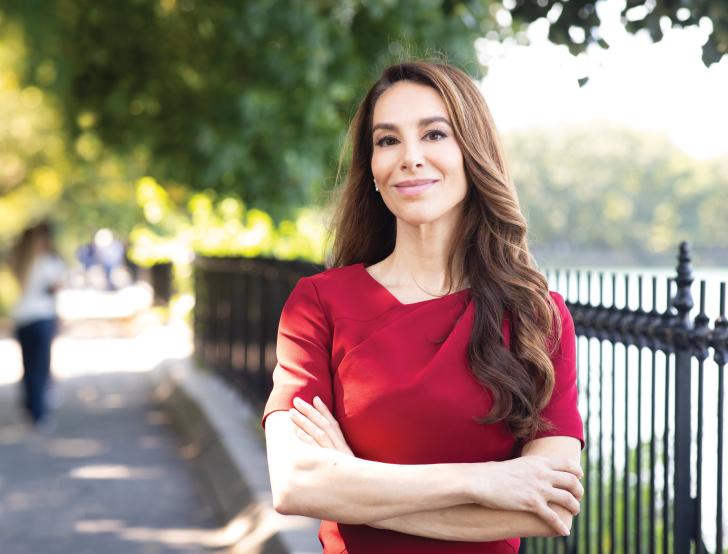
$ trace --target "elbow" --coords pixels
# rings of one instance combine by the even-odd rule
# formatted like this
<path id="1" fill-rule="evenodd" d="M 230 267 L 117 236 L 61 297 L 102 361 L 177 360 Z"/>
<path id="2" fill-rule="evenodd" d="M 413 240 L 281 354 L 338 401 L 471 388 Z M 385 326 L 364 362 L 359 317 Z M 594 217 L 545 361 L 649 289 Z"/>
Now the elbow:
<path id="1" fill-rule="evenodd" d="M 297 495 L 296 492 L 296 469 L 289 466 L 283 474 L 278 474 L 275 479 L 271 479 L 272 504 L 276 512 L 283 515 L 300 515 L 296 502 Z"/>
<path id="2" fill-rule="evenodd" d="M 295 511 L 292 506 L 291 494 L 289 489 L 281 490 L 276 491 L 274 487 L 272 497 L 273 507 L 276 512 L 282 515 L 294 515 Z"/>
<path id="3" fill-rule="evenodd" d="M 330 466 L 321 460 L 301 459 L 296 464 L 292 464 L 276 483 L 272 483 L 272 501 L 274 510 L 281 515 L 291 515 L 304 516 L 319 519 L 327 519 L 350 524 L 367 524 L 370 520 L 350 514 L 350 505 L 333 495 L 328 494 L 331 490 Z"/>
<path id="4" fill-rule="evenodd" d="M 304 500 L 306 495 L 305 488 L 306 475 L 310 470 L 310 464 L 304 463 L 294 463 L 288 466 L 284 472 L 280 472 L 271 482 L 272 501 L 273 507 L 277 513 L 284 515 L 308 515 L 308 509 Z"/>

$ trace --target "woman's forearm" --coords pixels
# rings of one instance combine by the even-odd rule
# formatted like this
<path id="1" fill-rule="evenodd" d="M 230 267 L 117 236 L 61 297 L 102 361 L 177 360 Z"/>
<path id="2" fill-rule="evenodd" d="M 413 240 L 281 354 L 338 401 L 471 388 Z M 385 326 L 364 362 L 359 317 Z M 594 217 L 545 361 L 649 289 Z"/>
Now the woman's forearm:
<path id="1" fill-rule="evenodd" d="M 279 507 L 282 513 L 303 515 L 345 523 L 359 524 L 383 520 L 415 512 L 451 507 L 471 502 L 467 480 L 469 464 L 450 463 L 440 464 L 404 465 L 384 463 L 361 459 L 328 449 L 309 447 L 308 456 L 302 457 L 293 472 Z"/>
<path id="2" fill-rule="evenodd" d="M 467 504 L 440 509 L 407 514 L 380 521 L 369 523 L 370 526 L 428 538 L 474 542 L 500 540 L 515 537 L 541 537 L 556 536 L 555 532 L 539 517 L 529 512 L 491 509 L 477 504 Z M 559 506 L 551 505 L 563 520 L 568 521 L 567 526 L 571 524 L 571 513 Z"/>

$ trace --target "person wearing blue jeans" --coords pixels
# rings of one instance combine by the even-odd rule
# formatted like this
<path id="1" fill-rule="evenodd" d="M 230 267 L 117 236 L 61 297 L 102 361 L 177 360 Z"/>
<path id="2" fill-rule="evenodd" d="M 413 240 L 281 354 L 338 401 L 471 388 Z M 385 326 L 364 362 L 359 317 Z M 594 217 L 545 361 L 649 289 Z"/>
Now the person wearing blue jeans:
<path id="1" fill-rule="evenodd" d="M 12 311 L 16 337 L 21 346 L 23 369 L 21 400 L 22 406 L 32 422 L 40 430 L 50 430 L 55 425 L 49 420 L 46 398 L 50 377 L 51 359 L 51 345 L 58 328 L 56 294 L 63 285 L 65 278 L 65 264 L 55 251 L 50 224 L 41 223 L 26 230 L 11 252 L 10 266 L 20 286 L 21 294 Z"/>
<path id="2" fill-rule="evenodd" d="M 33 422 L 43 421 L 47 410 L 45 398 L 50 373 L 51 345 L 57 329 L 57 318 L 39 320 L 19 327 L 15 330 L 15 335 L 21 347 L 24 372 L 22 377 L 23 393 L 23 404 L 27 413 L 31 418 Z"/>

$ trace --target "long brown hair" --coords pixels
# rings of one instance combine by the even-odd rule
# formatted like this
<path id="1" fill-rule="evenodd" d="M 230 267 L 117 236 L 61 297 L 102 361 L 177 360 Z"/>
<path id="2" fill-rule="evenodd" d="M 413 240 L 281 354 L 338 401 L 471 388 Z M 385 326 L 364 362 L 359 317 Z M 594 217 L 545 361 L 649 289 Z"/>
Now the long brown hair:
<path id="1" fill-rule="evenodd" d="M 39 250 L 39 243 L 43 242 L 45 247 L 49 253 L 55 254 L 56 250 L 53 237 L 53 229 L 52 224 L 48 221 L 43 221 L 30 227 L 26 228 L 13 246 L 9 255 L 8 263 L 11 270 L 21 288 L 25 288 L 27 279 L 31 266 L 40 253 Z"/>
<path id="2" fill-rule="evenodd" d="M 492 410 L 478 422 L 486 424 L 503 421 L 517 439 L 527 440 L 550 425 L 538 414 L 550 399 L 554 385 L 554 369 L 550 357 L 558 343 L 549 337 L 561 335 L 561 321 L 558 310 L 549 293 L 547 281 L 530 255 L 526 238 L 527 223 L 522 213 L 493 119 L 482 94 L 468 75 L 459 69 L 440 61 L 413 61 L 388 67 L 370 89 L 359 106 L 350 125 L 347 142 L 351 149 L 351 159 L 343 185 L 337 188 L 332 229 L 334 240 L 328 267 L 337 267 L 362 262 L 368 265 L 382 260 L 394 250 L 396 235 L 396 220 L 374 188 L 371 168 L 373 111 L 376 102 L 383 92 L 397 82 L 408 81 L 431 87 L 439 93 L 447 107 L 456 138 L 462 151 L 468 187 L 462 217 L 453 233 L 448 256 L 447 282 L 452 289 L 455 274 L 469 282 L 474 303 L 474 323 L 468 349 L 469 363 L 475 378 L 493 394 Z M 503 318 L 507 311 L 510 322 L 510 351 L 501 341 Z"/>

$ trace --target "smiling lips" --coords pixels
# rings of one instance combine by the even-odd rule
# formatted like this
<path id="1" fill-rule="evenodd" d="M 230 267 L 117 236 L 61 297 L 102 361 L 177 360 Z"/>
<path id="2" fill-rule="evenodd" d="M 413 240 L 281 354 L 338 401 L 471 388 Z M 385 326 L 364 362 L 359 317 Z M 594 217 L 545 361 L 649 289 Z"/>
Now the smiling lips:
<path id="1" fill-rule="evenodd" d="M 434 185 L 439 180 L 435 179 L 418 179 L 412 180 L 403 181 L 394 185 L 394 188 L 403 195 L 407 195 L 409 196 L 419 194 Z"/>

